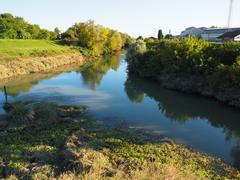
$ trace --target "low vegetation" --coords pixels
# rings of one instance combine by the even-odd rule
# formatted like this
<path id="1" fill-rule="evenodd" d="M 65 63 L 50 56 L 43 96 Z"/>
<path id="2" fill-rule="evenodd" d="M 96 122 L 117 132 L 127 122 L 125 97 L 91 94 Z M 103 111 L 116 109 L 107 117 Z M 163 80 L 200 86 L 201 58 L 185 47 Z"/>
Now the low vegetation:
<path id="1" fill-rule="evenodd" d="M 129 128 L 124 122 L 113 125 L 109 125 L 103 122 L 97 121 L 87 115 L 85 107 L 58 105 L 50 103 L 28 102 L 16 102 L 10 112 L 0 117 L 0 179 L 45 179 L 197 179 L 211 179 L 240 179 L 239 171 L 227 165 L 219 159 L 208 156 L 176 143 L 169 139 L 165 138 L 158 134 L 145 131 L 142 129 Z"/>
<path id="2" fill-rule="evenodd" d="M 213 97 L 232 106 L 240 107 L 240 44 L 235 42 L 221 43 L 212 43 L 192 38 L 188 38 L 181 40 L 162 40 L 152 43 L 148 43 L 146 49 L 146 45 L 141 39 L 132 45 L 129 51 L 128 58 L 129 67 L 128 68 L 129 72 L 137 74 L 142 77 L 155 79 L 161 82 L 163 86 L 172 89 L 174 89 L 186 92 L 201 94 L 207 96 Z"/>

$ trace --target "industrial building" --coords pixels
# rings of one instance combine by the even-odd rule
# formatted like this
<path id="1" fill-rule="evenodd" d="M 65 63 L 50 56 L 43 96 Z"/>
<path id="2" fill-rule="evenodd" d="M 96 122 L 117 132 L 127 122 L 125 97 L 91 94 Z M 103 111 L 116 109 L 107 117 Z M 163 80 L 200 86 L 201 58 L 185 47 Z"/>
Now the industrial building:
<path id="1" fill-rule="evenodd" d="M 240 30 L 236 30 L 236 31 L 227 32 L 220 36 L 218 38 L 222 40 L 223 41 L 240 41 Z"/>
<path id="2" fill-rule="evenodd" d="M 212 42 L 220 42 L 224 39 L 220 38 L 219 37 L 226 33 L 230 32 L 239 31 L 240 29 L 240 28 L 210 28 L 205 30 L 204 29 L 203 33 L 202 33 L 200 38 L 204 40 L 206 40 Z"/>
<path id="3" fill-rule="evenodd" d="M 191 36 L 192 37 L 201 38 L 201 34 L 205 31 L 204 30 L 208 29 L 206 27 L 202 27 L 198 28 L 194 27 L 191 27 L 187 28 L 183 31 L 181 32 L 180 37 L 182 37 L 182 38 Z"/>
<path id="4" fill-rule="evenodd" d="M 181 38 L 190 37 L 195 37 L 204 40 L 212 42 L 231 41 L 240 41 L 240 37 L 237 35 L 240 35 L 240 28 L 207 28 L 203 27 L 199 28 L 194 27 L 190 27 L 181 32 L 180 36 Z"/>

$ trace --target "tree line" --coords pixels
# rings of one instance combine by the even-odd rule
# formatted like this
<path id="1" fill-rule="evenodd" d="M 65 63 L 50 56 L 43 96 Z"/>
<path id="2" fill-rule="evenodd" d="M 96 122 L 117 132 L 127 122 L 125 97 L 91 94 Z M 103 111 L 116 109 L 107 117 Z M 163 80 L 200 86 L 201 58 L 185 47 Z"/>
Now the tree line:
<path id="1" fill-rule="evenodd" d="M 20 17 L 16 17 L 9 13 L 3 13 L 5 14 L 0 14 L 0 38 L 3 39 L 41 39 L 54 40 L 58 39 L 60 31 L 58 28 L 54 28 L 56 29 L 54 31 L 50 31 L 45 29 L 41 29 L 39 26 L 34 24 L 34 25 L 27 23 L 24 19 Z"/>
<path id="2" fill-rule="evenodd" d="M 92 51 L 96 54 L 102 54 L 109 53 L 121 50 L 124 46 L 130 44 L 132 40 L 130 36 L 126 34 L 98 25 L 93 21 L 88 21 L 84 23 L 76 23 L 65 32 L 61 33 L 57 27 L 54 31 L 50 31 L 45 29 L 41 29 L 38 25 L 34 25 L 27 23 L 24 19 L 20 17 L 16 17 L 9 13 L 5 13 L 0 15 L 0 39 L 34 39 L 57 40 L 61 40 L 67 42 L 71 44 L 78 45 Z"/>

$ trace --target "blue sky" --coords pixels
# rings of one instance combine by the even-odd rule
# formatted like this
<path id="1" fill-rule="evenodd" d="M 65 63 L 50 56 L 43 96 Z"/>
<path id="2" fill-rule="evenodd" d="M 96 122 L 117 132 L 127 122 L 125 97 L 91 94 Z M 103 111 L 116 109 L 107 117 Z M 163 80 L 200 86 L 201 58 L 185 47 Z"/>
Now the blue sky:
<path id="1" fill-rule="evenodd" d="M 0 13 L 9 12 L 17 16 L 24 17 L 28 22 L 38 24 L 42 27 L 52 30 L 54 27 L 58 27 L 63 31 L 76 22 L 82 22 L 90 19 L 94 20 L 99 24 L 110 27 L 129 34 L 135 36 L 141 35 L 146 36 L 153 36 L 154 30 L 160 28 L 166 33 L 168 33 L 170 29 L 173 34 L 177 34 L 186 27 L 193 26 L 204 26 L 208 27 L 213 25 L 218 26 L 226 26 L 227 22 L 229 3 L 230 0 L 117 0 L 37 0 L 0 0 Z M 240 0 L 235 0 L 234 4 L 232 26 L 240 26 Z"/>

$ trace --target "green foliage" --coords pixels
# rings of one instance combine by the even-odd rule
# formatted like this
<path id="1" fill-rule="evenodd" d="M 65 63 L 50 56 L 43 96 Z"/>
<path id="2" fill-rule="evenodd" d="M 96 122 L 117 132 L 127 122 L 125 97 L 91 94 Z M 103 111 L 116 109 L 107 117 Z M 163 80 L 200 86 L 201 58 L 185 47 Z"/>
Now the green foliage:
<path id="1" fill-rule="evenodd" d="M 236 42 L 218 43 L 211 43 L 193 38 L 187 38 L 182 40 L 162 40 L 158 43 L 149 43 L 145 53 L 140 52 L 136 49 L 133 48 L 128 51 L 129 63 L 128 70 L 133 73 L 135 73 L 143 77 L 149 77 L 156 79 L 162 78 L 169 82 L 170 78 L 174 84 L 168 84 L 167 87 L 180 90 L 197 93 L 204 94 L 204 92 L 220 100 L 235 106 L 240 106 L 239 89 L 240 91 L 240 75 L 239 66 L 240 44 Z M 190 82 L 192 77 L 197 77 L 202 81 L 194 82 Z M 181 80 L 185 82 L 188 80 L 189 88 L 181 84 Z"/>
<path id="2" fill-rule="evenodd" d="M 129 59 L 131 64 L 131 60 L 132 61 L 145 53 L 147 49 L 146 43 L 144 42 L 145 41 L 140 39 L 138 40 L 134 43 L 131 44 L 128 50 L 127 59 L 128 61 Z"/>
<path id="3" fill-rule="evenodd" d="M 89 21 L 85 23 L 80 23 L 76 24 L 71 27 L 65 32 L 62 35 L 62 39 L 70 41 L 77 41 L 79 45 L 90 50 L 91 50 L 98 55 L 120 51 L 125 45 L 125 44 L 129 44 L 131 38 L 127 35 L 108 28 L 102 27 L 104 26 L 96 25 L 93 21 Z"/>
<path id="4" fill-rule="evenodd" d="M 163 40 L 158 43 L 149 44 L 146 53 L 139 53 L 137 49 L 136 50 L 132 49 L 129 51 L 129 55 L 141 55 L 142 57 L 139 57 L 139 62 L 141 58 L 145 57 L 149 58 L 147 60 L 142 62 L 147 69 L 147 65 L 151 63 L 157 66 L 155 70 L 157 74 L 164 73 L 195 73 L 211 74 L 217 70 L 217 68 L 220 64 L 227 65 L 232 65 L 236 62 L 239 55 L 240 49 L 240 43 L 211 43 L 193 38 L 187 38 L 182 40 Z M 131 63 L 135 63 L 135 61 L 130 61 L 130 70 L 137 71 L 137 69 L 131 69 Z"/>
<path id="5" fill-rule="evenodd" d="M 144 41 L 148 44 L 149 44 L 153 43 L 157 41 L 157 39 L 153 37 L 147 37 L 149 38 L 145 38 Z"/>
<path id="6" fill-rule="evenodd" d="M 4 13 L 6 14 L 0 14 L 0 38 L 3 39 L 45 39 L 49 40 L 49 39 L 53 40 L 57 39 L 58 35 L 59 32 L 54 31 L 54 32 L 42 29 L 37 25 L 33 25 L 28 23 L 22 18 L 18 17 L 14 17 L 14 16 L 8 13 Z"/>

